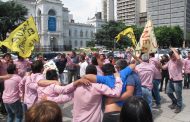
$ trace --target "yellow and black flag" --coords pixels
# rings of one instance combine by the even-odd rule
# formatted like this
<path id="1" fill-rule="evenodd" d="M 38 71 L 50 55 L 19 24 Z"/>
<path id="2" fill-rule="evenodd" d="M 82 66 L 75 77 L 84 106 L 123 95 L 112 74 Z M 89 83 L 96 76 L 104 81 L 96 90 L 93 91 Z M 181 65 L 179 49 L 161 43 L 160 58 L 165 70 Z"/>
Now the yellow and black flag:
<path id="1" fill-rule="evenodd" d="M 39 38 L 37 29 L 35 24 L 34 21 L 33 17 L 31 17 L 28 19 L 19 26 L 12 32 L 10 34 L 8 38 L 2 42 L 0 42 L 0 46 L 4 45 L 5 46 L 12 51 L 18 52 L 20 57 L 26 58 L 30 56 L 34 48 L 34 46 L 36 42 L 39 42 Z"/>

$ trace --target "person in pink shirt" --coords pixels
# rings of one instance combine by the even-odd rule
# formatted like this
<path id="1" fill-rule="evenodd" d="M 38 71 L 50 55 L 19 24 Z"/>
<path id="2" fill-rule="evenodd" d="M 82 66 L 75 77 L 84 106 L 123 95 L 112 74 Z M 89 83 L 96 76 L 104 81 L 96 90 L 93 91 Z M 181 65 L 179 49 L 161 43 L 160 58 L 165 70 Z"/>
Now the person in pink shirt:
<path id="1" fill-rule="evenodd" d="M 114 75 L 116 79 L 115 83 L 115 87 L 112 89 L 106 85 L 102 84 L 94 83 L 91 84 L 91 86 L 78 86 L 74 92 L 73 105 L 73 122 L 101 122 L 103 115 L 101 111 L 102 101 L 102 96 L 105 95 L 111 97 L 120 97 L 120 95 L 122 88 L 122 82 L 120 77 L 118 73 L 114 74 Z M 86 74 L 92 74 L 96 75 L 97 74 L 97 70 L 95 66 L 93 65 L 88 65 L 86 69 Z M 56 98 L 50 97 L 47 99 L 52 99 L 52 100 L 61 102 L 63 100 L 62 97 L 63 96 L 60 96 Z"/>
<path id="2" fill-rule="evenodd" d="M 16 66 L 18 70 L 18 75 L 21 75 L 19 76 L 24 77 L 26 72 L 27 72 L 27 69 L 30 68 L 30 64 L 31 65 L 29 61 L 25 59 L 20 56 L 17 57 L 19 58 L 15 60 L 14 63 Z"/>
<path id="3" fill-rule="evenodd" d="M 153 97 L 156 101 L 156 105 L 152 107 L 155 108 L 160 108 L 160 106 L 161 102 L 160 104 L 161 99 L 159 89 L 159 85 L 162 78 L 161 71 L 161 67 L 162 69 L 161 64 L 158 58 L 156 58 L 154 53 L 149 54 L 150 56 L 149 63 L 154 65 L 155 67 L 156 68 L 154 77 L 153 82 L 153 90 L 152 88 Z"/>
<path id="4" fill-rule="evenodd" d="M 45 78 L 44 77 L 42 73 L 43 71 L 43 62 L 38 60 L 36 62 L 35 60 L 31 66 L 32 72 L 32 74 L 31 75 L 25 76 L 19 84 L 20 96 L 22 98 L 24 105 L 24 111 L 25 111 L 29 108 L 35 103 L 36 103 L 38 97 L 37 94 L 38 82 L 40 81 L 44 81 Z M 48 84 L 57 83 L 59 83 L 55 80 L 51 81 L 47 81 L 46 83 Z M 48 83 L 49 82 L 51 83 Z"/>
<path id="5" fill-rule="evenodd" d="M 56 84 L 52 84 L 45 86 L 47 87 L 40 86 L 39 85 L 37 89 L 38 97 L 38 102 L 42 101 L 44 96 L 49 97 L 59 97 L 57 96 L 62 95 L 63 100 L 62 98 L 61 104 L 62 103 L 64 103 L 70 101 L 72 98 L 72 94 L 69 93 L 72 93 L 74 91 L 77 86 L 77 85 L 81 84 L 85 84 L 87 82 L 80 80 L 78 80 L 65 86 L 61 86 Z M 58 80 L 58 75 L 56 70 L 48 70 L 46 73 L 46 79 L 49 80 Z M 60 102 L 55 100 L 55 102 L 60 103 Z M 51 100 L 50 98 L 49 100 Z"/>
<path id="6" fill-rule="evenodd" d="M 138 65 L 136 66 L 136 70 L 139 76 L 141 81 L 142 91 L 143 98 L 146 100 L 149 105 L 150 108 L 152 108 L 152 96 L 153 82 L 152 82 L 154 78 L 155 72 L 156 69 L 154 65 L 149 63 L 149 56 L 148 54 L 144 54 L 141 56 L 142 62 Z"/>
<path id="7" fill-rule="evenodd" d="M 189 88 L 190 80 L 190 51 L 188 52 L 188 56 L 184 61 L 184 76 L 185 74 L 184 79 L 184 87 L 182 88 Z"/>
<path id="8" fill-rule="evenodd" d="M 5 87 L 3 92 L 3 96 L 2 98 L 5 106 L 6 112 L 7 110 L 8 116 L 7 121 L 9 122 L 13 122 L 15 118 L 15 121 L 18 122 L 22 122 L 23 115 L 22 106 L 20 99 L 19 92 L 19 82 L 20 82 L 22 78 L 18 75 L 17 76 L 17 72 L 16 65 L 14 64 L 10 64 L 7 68 L 7 73 L 12 75 L 9 79 L 5 80 L 4 81 L 4 87 Z M 2 78 L 1 76 L 0 78 Z"/>
<path id="9" fill-rule="evenodd" d="M 179 55 L 180 52 L 173 48 L 172 47 L 170 53 L 169 51 L 170 58 L 169 62 L 161 68 L 166 69 L 168 69 L 169 73 L 169 81 L 167 87 L 166 92 L 168 96 L 172 101 L 172 104 L 168 106 L 169 108 L 174 109 L 176 110 L 173 112 L 177 113 L 181 112 L 182 106 L 182 82 L 183 78 L 182 76 L 183 62 Z M 173 93 L 173 92 L 175 92 L 176 98 Z"/>
<path id="10" fill-rule="evenodd" d="M 0 73 L 1 77 L 2 75 L 6 75 L 7 73 L 7 69 L 8 65 L 12 63 L 11 55 L 9 53 L 5 53 L 7 54 L 4 54 L 2 59 L 0 59 Z M 4 89 L 4 82 L 0 80 L 0 102 L 1 106 L 0 104 L 1 108 L 1 111 L 0 111 L 2 114 L 6 113 L 6 111 L 2 100 L 2 96 Z"/>

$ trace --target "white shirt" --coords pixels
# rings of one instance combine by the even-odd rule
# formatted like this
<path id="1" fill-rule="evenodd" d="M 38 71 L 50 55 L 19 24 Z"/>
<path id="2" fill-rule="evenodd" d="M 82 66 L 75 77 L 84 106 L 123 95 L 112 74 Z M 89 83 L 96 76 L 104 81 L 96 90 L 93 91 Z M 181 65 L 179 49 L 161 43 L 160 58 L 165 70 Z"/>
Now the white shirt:
<path id="1" fill-rule="evenodd" d="M 84 76 L 86 73 L 86 68 L 88 65 L 88 63 L 86 61 L 82 63 L 79 63 L 80 67 L 80 77 Z"/>

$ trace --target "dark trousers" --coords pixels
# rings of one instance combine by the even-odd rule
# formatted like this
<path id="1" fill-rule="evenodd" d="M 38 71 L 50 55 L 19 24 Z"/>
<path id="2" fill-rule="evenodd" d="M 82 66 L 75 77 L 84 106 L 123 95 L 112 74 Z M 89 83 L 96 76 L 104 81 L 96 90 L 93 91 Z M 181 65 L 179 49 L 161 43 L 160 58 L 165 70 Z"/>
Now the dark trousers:
<path id="1" fill-rule="evenodd" d="M 68 70 L 68 79 L 69 83 L 72 83 L 73 76 L 74 77 L 74 81 L 78 79 L 78 74 L 77 70 Z"/>
<path id="2" fill-rule="evenodd" d="M 7 113 L 2 99 L 2 95 L 4 90 L 4 83 L 0 83 L 0 102 L 1 106 L 0 104 L 1 108 L 0 106 L 0 112 L 4 114 L 5 113 Z"/>
<path id="3" fill-rule="evenodd" d="M 167 85 L 169 78 L 169 76 L 165 74 L 162 74 L 162 77 L 160 87 L 160 91 L 161 91 L 163 87 L 163 83 L 165 79 L 165 90 L 166 92 Z"/>
<path id="4" fill-rule="evenodd" d="M 189 88 L 190 80 L 190 74 L 184 74 L 184 87 Z"/>
<path id="5" fill-rule="evenodd" d="M 117 111 L 115 112 L 104 113 L 103 120 L 103 122 L 119 122 L 120 114 L 121 113 Z"/>

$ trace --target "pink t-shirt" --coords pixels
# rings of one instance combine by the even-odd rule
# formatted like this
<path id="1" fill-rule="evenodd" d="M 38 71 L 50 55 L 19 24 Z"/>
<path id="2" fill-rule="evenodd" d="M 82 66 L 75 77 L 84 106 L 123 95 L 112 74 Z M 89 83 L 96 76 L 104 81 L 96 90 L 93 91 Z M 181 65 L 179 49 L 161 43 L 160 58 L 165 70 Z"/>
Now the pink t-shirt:
<path id="1" fill-rule="evenodd" d="M 153 58 L 155 57 L 149 59 L 149 63 L 154 65 L 156 68 L 155 72 L 154 79 L 162 79 L 161 70 L 159 67 L 160 63 L 158 58 Z"/>
<path id="2" fill-rule="evenodd" d="M 4 89 L 2 98 L 4 103 L 12 104 L 13 103 L 19 100 L 20 99 L 19 92 L 19 83 L 22 79 L 21 77 L 15 74 L 9 79 L 4 81 Z"/>
<path id="3" fill-rule="evenodd" d="M 32 106 L 37 100 L 38 94 L 37 96 L 38 81 L 43 80 L 41 79 L 45 79 L 43 75 L 40 73 L 34 73 L 36 74 L 31 74 L 31 76 L 27 76 L 23 79 L 19 85 L 19 89 L 21 93 L 24 93 L 24 102 L 27 106 L 28 108 Z"/>
<path id="4" fill-rule="evenodd" d="M 141 85 L 150 89 L 151 91 L 153 87 L 153 83 L 152 82 L 154 78 L 155 72 L 156 69 L 154 65 L 146 62 L 144 62 L 140 63 L 140 64 L 136 66 L 136 70 L 139 75 L 141 81 Z"/>
<path id="5" fill-rule="evenodd" d="M 67 94 L 73 92 L 75 89 L 74 85 L 73 84 L 73 83 L 70 84 L 65 86 L 61 86 L 53 84 L 50 85 L 46 87 L 41 87 L 39 86 L 37 90 L 38 94 L 38 102 L 40 102 L 44 96 L 51 97 L 57 97 L 61 94 Z M 68 97 L 68 99 L 63 99 L 65 100 L 60 103 L 64 103 L 67 102 L 71 100 L 71 97 Z M 58 103 L 60 102 L 58 101 L 53 101 Z"/>
<path id="6" fill-rule="evenodd" d="M 169 77 L 170 79 L 174 81 L 179 81 L 183 80 L 182 73 L 183 63 L 182 59 L 180 59 L 175 61 L 171 60 L 167 63 L 167 64 L 162 67 L 165 69 L 167 69 L 168 67 Z"/>
<path id="7" fill-rule="evenodd" d="M 184 73 L 189 74 L 190 74 L 190 58 L 189 60 L 188 58 L 184 60 Z"/>
<path id="8" fill-rule="evenodd" d="M 92 85 L 90 86 L 78 86 L 74 92 L 74 96 L 73 103 L 74 101 L 73 112 L 73 122 L 101 122 L 102 117 L 101 110 L 102 100 L 102 96 L 105 95 L 111 97 L 119 97 L 122 89 L 122 82 L 120 78 L 116 78 L 115 86 L 116 87 L 112 89 L 105 85 L 96 83 L 92 83 Z"/>

